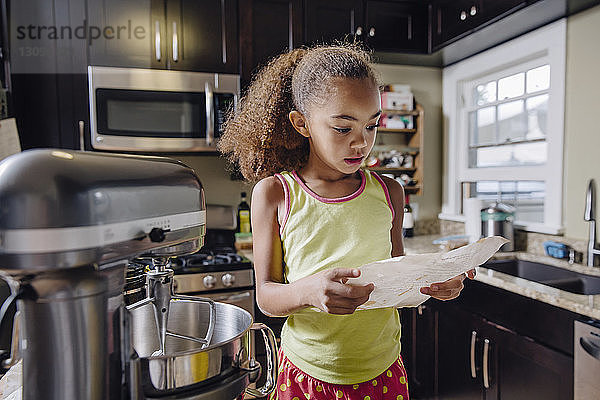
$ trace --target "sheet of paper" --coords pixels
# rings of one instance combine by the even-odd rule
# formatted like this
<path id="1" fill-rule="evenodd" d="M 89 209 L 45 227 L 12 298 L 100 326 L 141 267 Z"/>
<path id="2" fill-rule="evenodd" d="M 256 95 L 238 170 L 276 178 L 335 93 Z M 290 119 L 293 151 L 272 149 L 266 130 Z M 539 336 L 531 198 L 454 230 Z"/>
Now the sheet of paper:
<path id="1" fill-rule="evenodd" d="M 375 287 L 368 301 L 357 308 L 357 310 L 390 307 L 412 307 L 417 306 L 427 300 L 430 296 L 420 293 L 419 289 L 438 282 L 442 282 L 464 273 L 485 262 L 504 244 L 509 241 L 502 237 L 493 236 L 445 253 L 420 254 L 397 257 L 360 266 L 361 277 L 349 279 L 348 284 L 361 284 L 374 283 Z"/>
<path id="2" fill-rule="evenodd" d="M 21 150 L 18 133 L 16 125 L 16 120 L 13 118 L 7 118 L 9 119 L 0 120 L 0 160 L 1 160 L 11 155 L 21 152 Z"/>

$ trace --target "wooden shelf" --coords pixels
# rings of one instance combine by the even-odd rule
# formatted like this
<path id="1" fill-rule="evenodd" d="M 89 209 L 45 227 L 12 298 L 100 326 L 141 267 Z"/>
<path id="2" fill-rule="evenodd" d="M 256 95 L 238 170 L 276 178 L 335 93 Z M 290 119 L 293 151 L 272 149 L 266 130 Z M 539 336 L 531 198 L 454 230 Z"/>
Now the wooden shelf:
<path id="1" fill-rule="evenodd" d="M 414 185 L 412 186 L 404 186 L 403 189 L 404 187 L 405 194 L 417 194 L 422 188 L 422 186 L 420 185 Z"/>
<path id="2" fill-rule="evenodd" d="M 402 133 L 408 133 L 413 134 L 417 132 L 417 129 L 401 129 L 389 128 L 381 127 L 376 129 L 379 132 Z"/>
<path id="3" fill-rule="evenodd" d="M 383 108 L 382 113 L 387 114 L 406 115 L 418 116 L 419 115 L 419 111 L 417 110 L 400 110 L 388 109 L 384 109 Z"/>

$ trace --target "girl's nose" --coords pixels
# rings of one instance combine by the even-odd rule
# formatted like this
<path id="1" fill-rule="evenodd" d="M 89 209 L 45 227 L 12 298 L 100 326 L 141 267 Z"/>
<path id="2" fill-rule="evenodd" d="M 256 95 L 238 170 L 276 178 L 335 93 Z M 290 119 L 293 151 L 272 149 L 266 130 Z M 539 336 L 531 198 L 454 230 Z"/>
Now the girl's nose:
<path id="1" fill-rule="evenodd" d="M 367 146 L 368 142 L 365 134 L 364 133 L 360 133 L 360 134 L 356 136 L 351 145 L 352 148 L 363 148 Z"/>

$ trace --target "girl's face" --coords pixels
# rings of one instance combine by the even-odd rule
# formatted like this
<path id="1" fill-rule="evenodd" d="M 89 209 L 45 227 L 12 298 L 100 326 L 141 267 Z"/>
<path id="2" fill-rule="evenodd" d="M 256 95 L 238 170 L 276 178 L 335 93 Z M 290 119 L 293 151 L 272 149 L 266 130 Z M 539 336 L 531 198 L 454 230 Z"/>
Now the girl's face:
<path id="1" fill-rule="evenodd" d="M 290 119 L 297 130 L 303 135 L 309 138 L 310 144 L 310 156 L 309 161 L 343 174 L 352 174 L 358 170 L 362 162 L 372 149 L 375 139 L 378 122 L 381 112 L 380 106 L 381 102 L 378 87 L 369 79 L 331 78 L 330 85 L 333 89 L 316 105 L 311 105 L 307 117 L 296 111 L 290 112 Z"/>

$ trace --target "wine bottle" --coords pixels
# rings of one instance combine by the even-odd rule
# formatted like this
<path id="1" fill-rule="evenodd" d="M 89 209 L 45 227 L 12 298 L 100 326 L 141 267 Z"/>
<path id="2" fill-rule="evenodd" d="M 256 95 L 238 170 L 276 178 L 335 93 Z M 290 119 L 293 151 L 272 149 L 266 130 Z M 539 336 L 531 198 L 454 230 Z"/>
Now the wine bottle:
<path id="1" fill-rule="evenodd" d="M 237 232 L 244 233 L 251 233 L 250 212 L 250 207 L 246 200 L 246 192 L 241 192 L 241 201 L 238 206 L 237 213 Z"/>
<path id="2" fill-rule="evenodd" d="M 412 207 L 410 205 L 409 200 L 409 196 L 407 195 L 405 196 L 404 215 L 402 227 L 403 237 L 413 237 L 414 233 L 414 219 L 412 211 Z"/>

